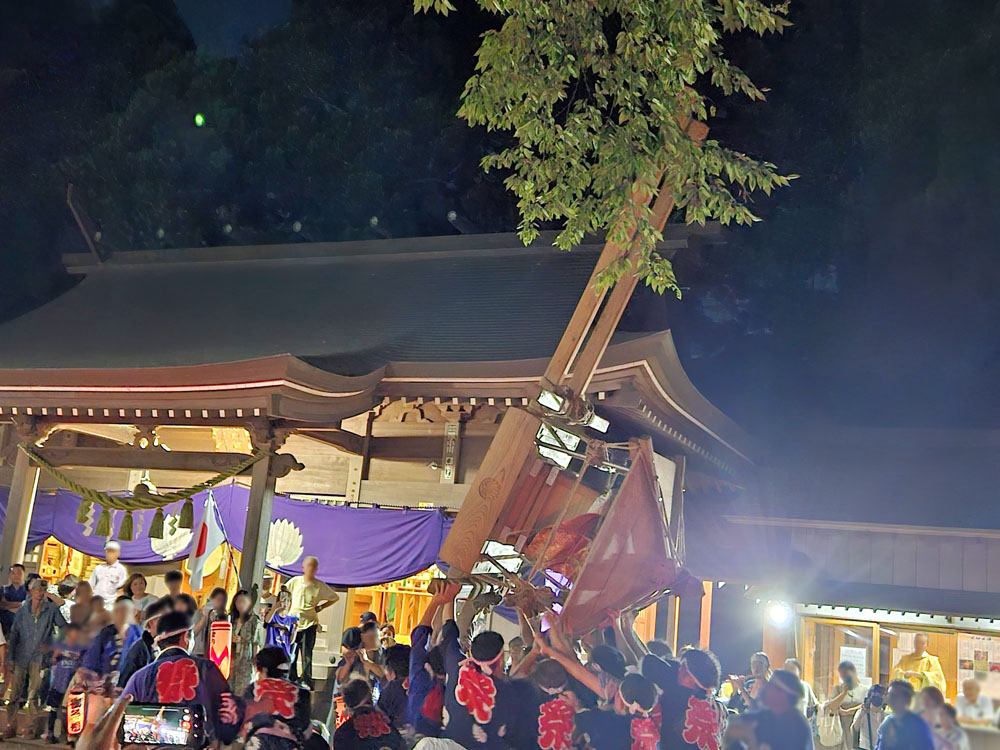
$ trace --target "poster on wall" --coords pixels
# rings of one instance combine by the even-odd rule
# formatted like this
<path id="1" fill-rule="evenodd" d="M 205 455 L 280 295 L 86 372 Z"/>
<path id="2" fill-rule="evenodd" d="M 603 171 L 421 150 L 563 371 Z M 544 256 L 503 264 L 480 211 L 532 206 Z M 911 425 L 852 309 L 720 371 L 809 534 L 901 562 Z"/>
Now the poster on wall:
<path id="1" fill-rule="evenodd" d="M 975 679 L 982 687 L 982 692 L 994 699 L 1000 699 L 1000 639 L 989 636 L 960 633 L 956 635 L 958 650 L 957 681 L 960 686 L 965 679 Z"/>
<path id="2" fill-rule="evenodd" d="M 870 687 L 872 683 L 872 679 L 868 667 L 868 651 L 867 647 L 859 647 L 842 645 L 840 648 L 840 662 L 848 661 L 854 665 L 861 684 Z"/>

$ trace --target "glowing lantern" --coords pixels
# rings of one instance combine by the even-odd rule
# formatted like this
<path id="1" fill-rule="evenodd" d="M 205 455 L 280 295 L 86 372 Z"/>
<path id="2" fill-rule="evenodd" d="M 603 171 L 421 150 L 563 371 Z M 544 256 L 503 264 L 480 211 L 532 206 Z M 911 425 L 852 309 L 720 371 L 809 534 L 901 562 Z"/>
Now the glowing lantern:
<path id="1" fill-rule="evenodd" d="M 211 623 L 208 655 L 210 659 L 220 670 L 225 678 L 229 678 L 231 666 L 232 626 L 229 622 L 220 621 Z"/>
<path id="2" fill-rule="evenodd" d="M 199 112 L 194 115 L 194 123 L 196 127 L 201 128 L 205 123 L 205 118 L 203 114 Z"/>
<path id="3" fill-rule="evenodd" d="M 85 726 L 86 712 L 86 694 L 81 691 L 76 691 L 69 694 L 66 701 L 67 736 L 74 737 L 81 734 Z"/>

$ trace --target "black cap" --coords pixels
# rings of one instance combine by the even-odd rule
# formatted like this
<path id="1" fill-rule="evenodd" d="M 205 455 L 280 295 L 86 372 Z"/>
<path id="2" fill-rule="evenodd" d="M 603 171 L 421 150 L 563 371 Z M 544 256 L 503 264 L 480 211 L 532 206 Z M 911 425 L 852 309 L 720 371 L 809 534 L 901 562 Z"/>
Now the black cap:
<path id="1" fill-rule="evenodd" d="M 603 644 L 598 644 L 592 651 L 590 660 L 605 672 L 620 680 L 625 678 L 626 671 L 626 662 L 622 653 L 616 648 Z"/>
<path id="2" fill-rule="evenodd" d="M 471 642 L 470 651 L 472 658 L 479 662 L 489 662 L 495 659 L 502 652 L 504 645 L 504 639 L 500 634 L 492 631 L 486 631 L 476 636 Z"/>
<path id="3" fill-rule="evenodd" d="M 342 639 L 342 646 L 351 650 L 356 650 L 361 648 L 362 643 L 361 632 L 360 628 L 354 627 L 350 627 L 344 631 Z"/>

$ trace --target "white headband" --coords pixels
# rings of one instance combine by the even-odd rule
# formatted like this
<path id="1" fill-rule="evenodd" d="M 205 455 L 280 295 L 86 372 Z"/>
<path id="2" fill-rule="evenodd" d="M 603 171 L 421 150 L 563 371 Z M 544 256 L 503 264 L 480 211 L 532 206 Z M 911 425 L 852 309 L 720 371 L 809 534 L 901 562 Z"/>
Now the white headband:
<path id="1" fill-rule="evenodd" d="M 705 686 L 696 676 L 687 665 L 686 659 L 682 657 L 681 661 L 687 669 L 687 672 L 690 676 L 692 680 L 698 687 L 707 692 L 711 692 L 711 689 Z"/>
<path id="2" fill-rule="evenodd" d="M 170 638 L 177 635 L 190 632 L 191 628 L 190 626 L 186 627 L 160 634 L 154 637 L 154 642 L 158 644 L 163 640 Z"/>

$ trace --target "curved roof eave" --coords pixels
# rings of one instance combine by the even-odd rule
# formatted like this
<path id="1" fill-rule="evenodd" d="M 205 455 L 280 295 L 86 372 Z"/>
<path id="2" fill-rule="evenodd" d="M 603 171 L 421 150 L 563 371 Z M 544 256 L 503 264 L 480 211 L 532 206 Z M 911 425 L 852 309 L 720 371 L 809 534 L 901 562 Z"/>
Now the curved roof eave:
<path id="1" fill-rule="evenodd" d="M 218 364 L 144 368 L 0 369 L 0 416 L 19 415 L 107 420 L 144 416 L 181 422 L 266 416 L 310 423 L 328 423 L 361 413 L 386 398 L 499 401 L 509 404 L 534 397 L 547 359 L 465 362 L 394 362 L 359 377 L 331 373 L 288 354 Z M 669 330 L 610 345 L 589 387 L 593 399 L 640 422 L 645 422 L 697 453 L 708 455 L 707 443 L 741 463 L 754 464 L 747 435 L 695 389 L 682 368 Z M 629 394 L 616 400 L 614 393 Z"/>

